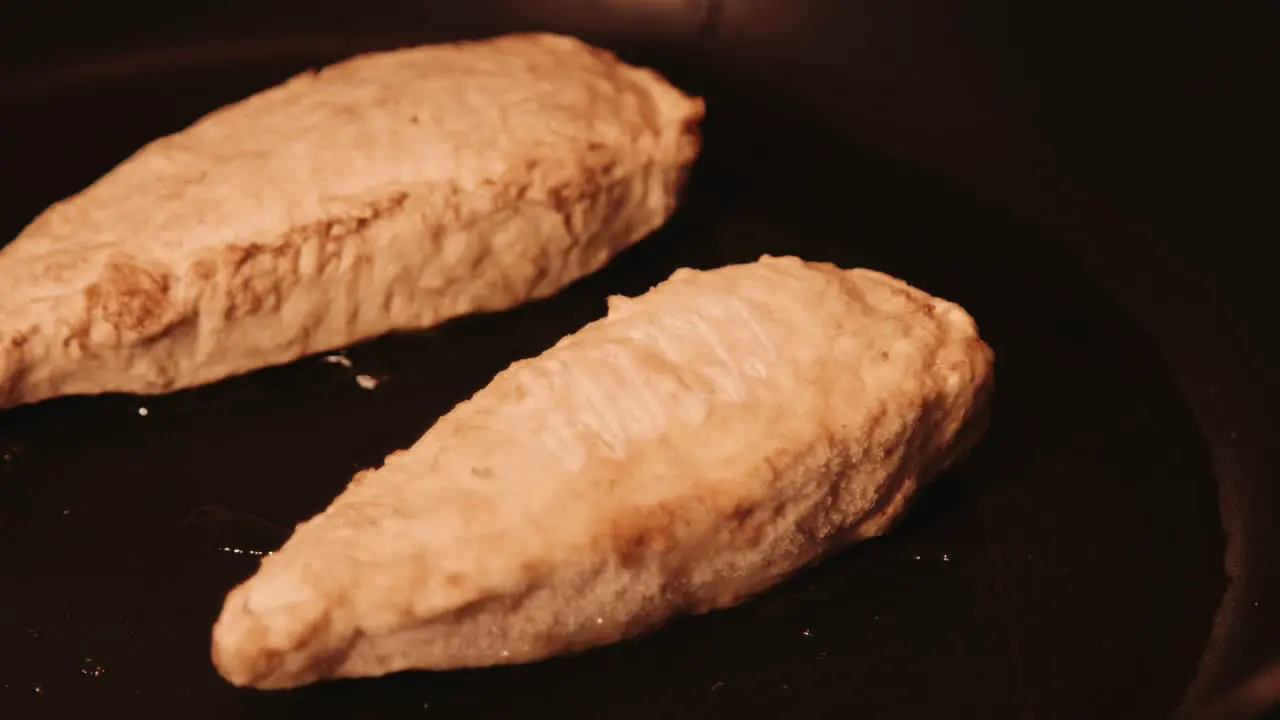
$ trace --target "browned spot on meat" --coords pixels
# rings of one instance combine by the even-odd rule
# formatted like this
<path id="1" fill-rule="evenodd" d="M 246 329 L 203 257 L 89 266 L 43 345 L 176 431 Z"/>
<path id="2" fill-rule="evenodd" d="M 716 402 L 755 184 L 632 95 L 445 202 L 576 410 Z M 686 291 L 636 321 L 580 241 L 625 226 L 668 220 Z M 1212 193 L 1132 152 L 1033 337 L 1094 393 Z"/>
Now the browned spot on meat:
<path id="1" fill-rule="evenodd" d="M 445 574 L 442 579 L 444 586 L 450 589 L 457 590 L 462 588 L 467 582 L 467 576 L 459 572 L 453 571 Z"/>
<path id="2" fill-rule="evenodd" d="M 596 197 L 602 195 L 605 189 L 602 182 L 602 176 L 595 173 L 587 173 L 573 178 L 566 178 L 553 183 L 548 183 L 544 191 L 546 201 L 554 210 L 567 217 L 573 217 L 575 210 L 581 212 L 582 198 L 587 197 Z M 576 223 L 571 222 L 571 230 L 579 230 L 580 220 Z M 605 172 L 608 168 L 602 168 L 601 173 Z"/>
<path id="3" fill-rule="evenodd" d="M 227 302 L 224 309 L 224 317 L 228 320 L 277 310 L 283 294 L 297 282 L 297 265 L 300 249 L 297 244 L 287 243 L 271 246 L 255 243 L 245 246 L 232 246 L 225 249 L 224 254 L 230 273 Z"/>
<path id="4" fill-rule="evenodd" d="M 246 316 L 275 312 L 302 279 L 300 261 L 303 247 L 310 243 L 317 243 L 319 260 L 317 273 L 322 275 L 339 265 L 346 239 L 365 231 L 369 225 L 399 209 L 408 200 L 407 192 L 397 192 L 342 214 L 294 227 L 284 234 L 281 242 L 269 244 L 254 243 L 243 246 L 232 246 L 223 250 L 221 260 L 230 272 L 224 316 L 227 321 Z"/>
<path id="5" fill-rule="evenodd" d="M 623 568 L 631 569 L 642 565 L 649 556 L 661 554 L 675 543 L 679 520 L 670 508 L 662 502 L 639 510 L 614 522 L 612 540 L 615 557 Z"/>
<path id="6" fill-rule="evenodd" d="M 14 331 L 0 346 L 0 407 L 5 407 L 10 403 L 14 390 L 19 387 L 27 371 L 26 364 L 23 359 L 22 350 L 29 338 L 28 332 L 20 331 Z"/>
<path id="7" fill-rule="evenodd" d="M 151 339 L 160 335 L 182 319 L 170 296 L 174 279 L 168 269 L 158 264 L 144 264 L 123 255 L 106 262 L 98 281 L 85 288 L 84 295 L 88 316 L 95 321 L 105 323 L 115 330 L 121 343 L 132 343 Z"/>
<path id="8" fill-rule="evenodd" d="M 197 260 L 192 266 L 191 273 L 195 280 L 203 283 L 211 280 L 215 277 L 217 270 L 217 264 L 208 258 Z"/>
<path id="9" fill-rule="evenodd" d="M 750 519 L 755 509 L 753 505 L 745 501 L 739 501 L 730 511 L 728 517 L 729 521 L 737 526 L 745 526 Z"/>
<path id="10" fill-rule="evenodd" d="M 653 535 L 645 528 L 638 528 L 631 532 L 624 534 L 618 534 L 614 536 L 615 552 L 619 562 L 624 568 L 631 569 L 641 565 L 645 557 L 652 551 Z"/>
<path id="11" fill-rule="evenodd" d="M 37 328 L 30 328 L 27 330 L 21 330 L 13 331 L 9 336 L 5 344 L 7 347 L 18 350 L 25 346 L 31 337 L 37 332 Z"/>
<path id="12" fill-rule="evenodd" d="M 753 546 L 759 544 L 772 524 L 776 523 L 785 507 L 780 504 L 767 508 L 757 503 L 746 500 L 740 500 L 727 513 L 725 531 L 727 535 L 736 538 L 734 542 L 742 546 Z"/>
<path id="13" fill-rule="evenodd" d="M 519 564 L 520 570 L 520 574 L 531 582 L 534 586 L 553 573 L 556 569 L 555 564 L 549 562 L 542 556 L 536 554 L 522 560 Z"/>

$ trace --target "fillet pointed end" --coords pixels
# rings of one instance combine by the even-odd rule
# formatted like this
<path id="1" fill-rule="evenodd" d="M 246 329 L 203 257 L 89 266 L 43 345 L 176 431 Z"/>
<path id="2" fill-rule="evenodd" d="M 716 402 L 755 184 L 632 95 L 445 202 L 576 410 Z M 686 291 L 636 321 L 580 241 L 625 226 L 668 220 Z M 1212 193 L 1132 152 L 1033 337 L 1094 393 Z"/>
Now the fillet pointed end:
<path id="1" fill-rule="evenodd" d="M 234 685 L 262 689 L 281 689 L 299 686 L 325 677 L 341 657 L 340 646 L 335 649 L 329 603 L 325 597 L 309 584 L 293 578 L 265 573 L 253 578 L 230 593 L 213 628 L 211 653 L 213 664 L 221 676 Z"/>

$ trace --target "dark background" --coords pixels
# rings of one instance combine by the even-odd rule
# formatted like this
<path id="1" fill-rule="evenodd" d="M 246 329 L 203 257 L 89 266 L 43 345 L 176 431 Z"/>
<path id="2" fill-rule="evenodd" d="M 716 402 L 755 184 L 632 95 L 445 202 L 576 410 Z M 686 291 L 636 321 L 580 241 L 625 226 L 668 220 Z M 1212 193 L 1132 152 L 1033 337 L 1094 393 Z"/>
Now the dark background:
<path id="1" fill-rule="evenodd" d="M 67 2 L 7 3 L 0 7 L 0 147 L 16 153 L 20 108 L 70 88 L 116 79 L 158 64 L 186 69 L 226 61 L 229 52 L 259 65 L 304 55 L 328 56 L 379 46 L 487 32 L 495 12 L 513 27 L 552 26 L 609 45 L 669 55 L 674 77 L 693 90 L 733 86 L 741 108 L 756 102 L 776 115 L 809 117 L 825 133 L 854 143 L 865 156 L 917 168 L 969 193 L 1062 248 L 1134 319 L 1159 352 L 1209 451 L 1228 543 L 1227 573 L 1234 579 L 1189 697 L 1193 703 L 1222 696 L 1280 652 L 1280 486 L 1274 442 L 1280 396 L 1271 246 L 1280 235 L 1274 174 L 1280 163 L 1276 134 L 1280 6 L 1273 3 L 1172 2 L 1140 9 L 1135 3 L 1077 2 L 1050 9 L 1017 2 L 722 0 L 718 2 L 636 1 L 472 0 L 459 9 L 432 2 L 230 2 L 160 6 L 125 0 L 112 3 Z M 54 180 L 19 165 L 0 165 L 0 201 L 18 203 L 26 216 L 89 178 Z M 67 132 L 93 133 L 94 116 L 63 118 Z M 68 146 L 92 153 L 93 143 L 83 139 Z"/>

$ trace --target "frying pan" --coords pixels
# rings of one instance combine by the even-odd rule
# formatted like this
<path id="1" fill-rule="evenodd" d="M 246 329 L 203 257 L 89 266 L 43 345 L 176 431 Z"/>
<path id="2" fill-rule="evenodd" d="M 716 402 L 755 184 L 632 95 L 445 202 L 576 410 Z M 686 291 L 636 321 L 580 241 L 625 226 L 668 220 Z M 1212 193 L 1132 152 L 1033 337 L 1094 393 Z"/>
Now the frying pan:
<path id="1" fill-rule="evenodd" d="M 1275 76 L 1266 8 L 1164 5 L 1158 18 L 1090 1 L 1049 12 L 997 1 L 966 9 L 944 2 L 470 0 L 467 4 L 265 0 L 151 7 L 126 1 L 9 3 L 0 12 L 0 237 L 10 238 L 45 205 L 79 189 L 144 142 L 303 69 L 364 50 L 533 29 L 573 33 L 658 69 L 709 103 L 704 150 L 681 210 L 668 226 L 599 272 L 543 303 L 351 347 L 349 368 L 315 358 L 169 396 L 68 398 L 0 413 L 0 718 L 832 717 L 1130 718 L 1260 716 L 1280 688 L 1269 659 L 1280 656 L 1279 490 L 1273 440 L 1280 397 L 1263 241 L 1277 237 L 1267 172 L 1276 156 L 1263 89 Z M 990 435 L 968 461 L 937 481 L 892 535 L 862 544 L 736 609 L 680 620 L 650 637 L 537 665 L 341 682 L 281 693 L 237 691 L 218 679 L 208 660 L 209 630 L 224 594 L 300 521 L 323 508 L 356 470 L 407 444 L 511 361 L 535 354 L 603 312 L 605 294 L 641 292 L 679 266 L 709 267 L 754 259 L 765 251 L 885 270 L 970 309 L 997 352 L 997 408 Z M 353 381 L 357 372 L 382 380 L 371 391 Z"/>

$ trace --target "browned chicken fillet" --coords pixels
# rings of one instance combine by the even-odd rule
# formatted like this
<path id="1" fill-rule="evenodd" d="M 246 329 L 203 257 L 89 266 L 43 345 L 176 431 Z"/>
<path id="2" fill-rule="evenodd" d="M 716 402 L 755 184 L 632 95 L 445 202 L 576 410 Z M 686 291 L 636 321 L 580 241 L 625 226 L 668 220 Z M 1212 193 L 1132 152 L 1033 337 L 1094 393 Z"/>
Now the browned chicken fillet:
<path id="1" fill-rule="evenodd" d="M 517 362 L 437 422 L 416 444 L 357 476 L 327 510 L 299 527 L 282 549 L 264 560 L 258 574 L 230 593 L 213 633 L 213 660 L 224 677 L 238 685 L 281 689 L 330 678 L 526 662 L 611 642 L 649 630 L 672 616 L 732 605 L 834 549 L 888 530 L 920 487 L 972 445 L 984 431 L 994 356 L 963 309 L 876 272 L 767 256 L 758 262 L 701 272 L 684 269 L 638 299 L 612 298 L 608 314 L 535 358 Z"/>
<path id="2" fill-rule="evenodd" d="M 462 314 L 503 309 L 554 293 L 655 229 L 670 215 L 687 168 L 697 154 L 702 102 L 681 93 L 652 71 L 631 66 L 574 39 L 550 35 L 513 35 L 486 41 L 421 47 L 367 55 L 303 75 L 206 116 L 189 128 L 149 144 L 85 190 L 49 208 L 0 251 L 0 408 L 62 395 L 112 392 L 159 393 L 200 384 L 399 330 L 424 328 Z"/>

